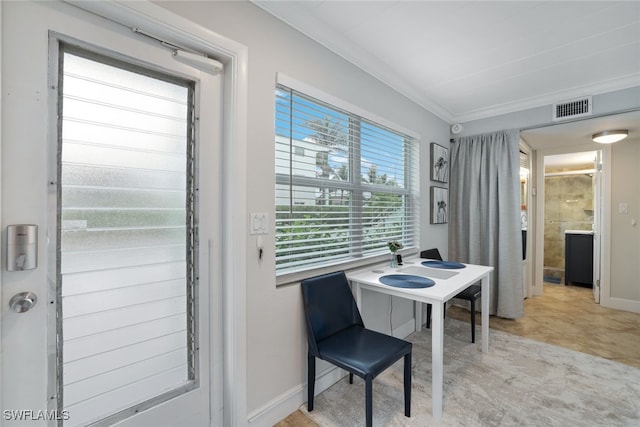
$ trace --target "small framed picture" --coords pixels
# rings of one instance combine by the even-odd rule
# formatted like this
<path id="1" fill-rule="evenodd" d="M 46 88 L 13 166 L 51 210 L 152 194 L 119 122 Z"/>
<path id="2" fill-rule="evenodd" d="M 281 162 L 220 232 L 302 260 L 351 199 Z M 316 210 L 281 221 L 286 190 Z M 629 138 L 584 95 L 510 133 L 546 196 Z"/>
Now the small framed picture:
<path id="1" fill-rule="evenodd" d="M 449 160 L 448 149 L 435 143 L 431 143 L 430 147 L 431 173 L 431 180 L 433 181 L 447 183 L 449 179 Z"/>
<path id="2" fill-rule="evenodd" d="M 448 221 L 448 189 L 443 187 L 431 186 L 430 196 L 431 202 L 431 213 L 430 220 L 431 224 L 446 224 Z"/>

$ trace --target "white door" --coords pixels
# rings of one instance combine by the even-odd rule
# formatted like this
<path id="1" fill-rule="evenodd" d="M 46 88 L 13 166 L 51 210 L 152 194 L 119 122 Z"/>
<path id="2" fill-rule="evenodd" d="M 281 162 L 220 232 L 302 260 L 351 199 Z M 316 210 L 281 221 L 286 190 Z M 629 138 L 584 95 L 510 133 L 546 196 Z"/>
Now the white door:
<path id="1" fill-rule="evenodd" d="M 601 264 L 602 238 L 602 175 L 603 173 L 602 150 L 596 151 L 594 182 L 594 199 L 593 238 L 593 252 L 594 256 L 593 261 L 593 293 L 595 302 L 600 303 Z"/>
<path id="2" fill-rule="evenodd" d="M 3 425 L 61 425 L 112 424 L 138 426 L 212 425 L 221 420 L 221 397 L 210 390 L 219 390 L 220 372 L 210 367 L 223 365 L 211 354 L 220 338 L 219 306 L 214 301 L 218 283 L 220 219 L 219 198 L 220 79 L 172 60 L 171 51 L 156 41 L 133 33 L 130 29 L 59 2 L 2 2 L 2 170 L 1 215 L 3 236 L 1 286 L 1 400 Z M 37 265 L 31 269 L 19 270 L 33 259 L 7 260 L 7 225 L 32 224 L 37 226 Z M 19 313 L 9 308 L 13 296 L 27 291 L 38 298 L 32 309 Z M 180 104 L 175 117 L 164 110 L 163 104 Z M 120 103 L 126 92 L 142 99 Z M 103 95 L 94 95 L 96 83 L 107 88 Z M 144 134 L 160 138 L 158 146 Z M 174 127 L 180 131 L 167 131 L 163 126 Z"/>

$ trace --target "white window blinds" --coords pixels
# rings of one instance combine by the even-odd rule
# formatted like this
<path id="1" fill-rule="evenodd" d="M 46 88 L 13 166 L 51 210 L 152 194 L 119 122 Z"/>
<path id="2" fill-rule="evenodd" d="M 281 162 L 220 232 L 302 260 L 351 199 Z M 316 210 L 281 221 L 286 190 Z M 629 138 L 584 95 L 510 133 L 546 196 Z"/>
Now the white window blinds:
<path id="1" fill-rule="evenodd" d="M 276 266 L 278 275 L 390 252 L 386 243 L 397 239 L 406 247 L 416 246 L 418 210 L 416 194 L 418 182 L 418 145 L 412 137 L 299 92 L 279 83 L 276 88 L 275 147 L 276 179 Z"/>

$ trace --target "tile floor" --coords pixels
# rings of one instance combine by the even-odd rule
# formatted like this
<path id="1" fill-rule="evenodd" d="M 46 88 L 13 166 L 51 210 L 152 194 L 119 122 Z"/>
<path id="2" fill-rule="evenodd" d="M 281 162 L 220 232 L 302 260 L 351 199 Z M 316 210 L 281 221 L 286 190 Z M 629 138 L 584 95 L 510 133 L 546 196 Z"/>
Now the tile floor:
<path id="1" fill-rule="evenodd" d="M 591 288 L 550 284 L 544 284 L 543 297 L 535 297 L 525 300 L 525 318 L 513 320 L 490 317 L 490 328 L 582 352 L 640 368 L 640 314 L 610 309 L 594 303 Z M 316 423 L 310 420 L 301 411 L 296 411 L 273 427 L 318 427 Z M 469 321 L 469 312 L 459 307 L 449 307 L 446 315 L 459 320 Z M 476 322 L 480 323 L 479 313 Z"/>
<path id="2" fill-rule="evenodd" d="M 606 308 L 594 302 L 591 288 L 550 284 L 544 284 L 543 297 L 535 297 L 525 300 L 525 318 L 512 320 L 495 317 L 490 317 L 490 328 L 502 331 L 608 359 L 640 368 L 640 314 Z M 452 306 L 447 315 L 457 319 L 469 321 L 469 312 Z"/>

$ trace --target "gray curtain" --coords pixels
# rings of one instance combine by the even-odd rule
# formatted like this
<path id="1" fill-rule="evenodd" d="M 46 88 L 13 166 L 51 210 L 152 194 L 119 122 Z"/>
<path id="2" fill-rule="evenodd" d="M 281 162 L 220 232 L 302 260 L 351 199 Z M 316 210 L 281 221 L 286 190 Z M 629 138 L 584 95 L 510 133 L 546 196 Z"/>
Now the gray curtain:
<path id="1" fill-rule="evenodd" d="M 489 265 L 495 267 L 491 277 L 490 314 L 508 318 L 524 317 L 522 265 L 522 242 L 520 216 L 519 131 L 513 130 L 458 138 L 451 143 L 449 251 L 449 259 L 476 264 Z"/>

